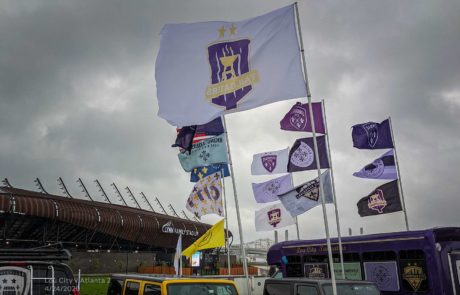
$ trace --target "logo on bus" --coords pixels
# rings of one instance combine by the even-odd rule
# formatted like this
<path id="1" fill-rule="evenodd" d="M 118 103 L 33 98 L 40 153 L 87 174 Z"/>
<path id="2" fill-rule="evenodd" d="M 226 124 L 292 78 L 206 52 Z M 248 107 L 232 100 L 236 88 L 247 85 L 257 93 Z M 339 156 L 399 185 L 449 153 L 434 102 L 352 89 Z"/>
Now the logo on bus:
<path id="1" fill-rule="evenodd" d="M 324 273 L 322 268 L 318 266 L 315 266 L 310 269 L 308 274 L 308 278 L 321 279 L 322 279 L 326 278 L 326 274 Z"/>
<path id="2" fill-rule="evenodd" d="M 403 279 L 407 281 L 410 284 L 414 291 L 416 291 L 420 288 L 421 284 L 425 279 L 426 281 L 426 275 L 423 270 L 423 268 L 414 263 L 413 265 L 409 264 L 403 269 Z"/>
<path id="3" fill-rule="evenodd" d="M 24 295 L 29 293 L 30 287 L 30 271 L 24 268 L 11 266 L 4 267 L 0 267 L 0 294 L 7 294 Z"/>

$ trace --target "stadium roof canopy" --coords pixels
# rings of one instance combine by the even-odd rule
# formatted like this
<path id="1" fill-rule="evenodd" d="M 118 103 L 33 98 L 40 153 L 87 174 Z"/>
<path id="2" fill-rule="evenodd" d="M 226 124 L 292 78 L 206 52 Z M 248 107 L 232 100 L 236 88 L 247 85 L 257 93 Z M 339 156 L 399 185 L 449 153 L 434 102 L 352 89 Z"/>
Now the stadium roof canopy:
<path id="1" fill-rule="evenodd" d="M 187 246 L 209 229 L 210 225 L 199 222 L 140 209 L 119 205 L 60 196 L 25 190 L 5 186 L 0 188 L 0 246 L 35 246 L 61 243 L 68 247 L 77 247 L 89 249 L 95 249 L 99 248 L 119 250 L 134 249 L 142 250 L 164 248 L 175 248 L 179 233 L 183 234 L 183 247 Z"/>

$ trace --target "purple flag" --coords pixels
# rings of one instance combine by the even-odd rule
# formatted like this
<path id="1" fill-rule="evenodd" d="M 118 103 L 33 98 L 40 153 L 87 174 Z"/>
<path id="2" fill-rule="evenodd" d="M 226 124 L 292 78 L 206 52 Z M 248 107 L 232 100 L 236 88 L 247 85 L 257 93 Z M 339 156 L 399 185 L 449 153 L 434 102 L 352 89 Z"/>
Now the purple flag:
<path id="1" fill-rule="evenodd" d="M 297 102 L 284 117 L 280 122 L 280 128 L 283 130 L 312 132 L 312 128 L 309 110 L 308 104 L 302 104 L 299 102 Z M 325 134 L 325 129 L 322 111 L 322 102 L 312 103 L 312 108 L 315 127 L 315 132 Z"/>
<path id="2" fill-rule="evenodd" d="M 313 138 L 309 137 L 310 138 L 305 138 L 297 139 L 294 144 L 289 153 L 288 172 L 293 172 L 300 171 L 317 169 L 316 156 L 315 158 Z M 320 168 L 330 168 L 328 160 L 327 150 L 325 136 L 316 137 L 317 141 L 319 154 L 320 164 Z"/>
<path id="3" fill-rule="evenodd" d="M 397 173 L 395 163 L 394 153 L 393 149 L 387 152 L 380 157 L 364 167 L 360 171 L 353 173 L 354 176 L 363 178 L 382 179 L 397 179 Z"/>
<path id="4" fill-rule="evenodd" d="M 388 118 L 380 123 L 370 122 L 359 124 L 352 126 L 352 134 L 353 146 L 359 149 L 376 149 L 393 148 L 393 142 L 391 134 L 391 130 L 389 120 Z"/>
<path id="5" fill-rule="evenodd" d="M 279 201 L 278 195 L 292 189 L 292 174 L 287 174 L 289 175 L 282 176 L 263 183 L 252 183 L 252 187 L 255 199 L 257 203 L 265 203 L 270 202 Z"/>
<path id="6" fill-rule="evenodd" d="M 361 217 L 374 215 L 378 215 L 402 211 L 401 202 L 398 187 L 398 180 L 395 180 L 388 183 L 382 185 L 377 188 L 373 191 L 367 196 L 359 200 L 357 204 L 358 212 Z"/>

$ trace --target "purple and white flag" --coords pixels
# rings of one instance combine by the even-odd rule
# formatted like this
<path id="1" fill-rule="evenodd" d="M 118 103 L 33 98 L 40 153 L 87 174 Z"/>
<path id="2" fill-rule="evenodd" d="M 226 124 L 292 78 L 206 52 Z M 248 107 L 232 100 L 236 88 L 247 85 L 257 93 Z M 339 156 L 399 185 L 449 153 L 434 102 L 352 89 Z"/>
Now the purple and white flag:
<path id="1" fill-rule="evenodd" d="M 312 132 L 312 121 L 310 117 L 309 109 L 308 104 L 302 104 L 299 102 L 297 102 L 284 117 L 280 122 L 280 127 L 282 130 L 297 131 Z M 322 103 L 320 102 L 312 103 L 313 119 L 315 124 L 315 132 L 325 134 L 325 129 L 322 110 Z"/>
<path id="2" fill-rule="evenodd" d="M 266 231 L 275 230 L 279 228 L 295 224 L 295 220 L 284 207 L 281 203 L 275 203 L 258 210 L 255 213 L 255 223 L 256 231 Z"/>
<path id="3" fill-rule="evenodd" d="M 317 169 L 316 157 L 314 151 L 314 146 L 313 137 L 297 139 L 294 144 L 289 153 L 288 172 L 293 172 L 300 171 Z M 320 163 L 320 168 L 324 169 L 326 168 L 330 168 L 327 151 L 325 136 L 316 136 L 317 141 Z"/>
<path id="4" fill-rule="evenodd" d="M 297 216 L 321 204 L 322 202 L 320 190 L 320 186 L 319 179 L 315 178 L 302 184 L 283 194 L 279 194 L 278 196 L 285 208 L 290 212 L 291 216 Z M 321 179 L 323 190 L 323 194 L 325 203 L 333 203 L 334 199 L 333 194 L 331 179 L 329 170 L 327 170 L 321 174 Z"/>
<path id="5" fill-rule="evenodd" d="M 179 127 L 203 124 L 226 113 L 242 111 L 279 101 L 306 96 L 306 87 L 302 69 L 301 59 L 297 35 L 294 8 L 292 4 L 260 16 L 241 21 L 211 21 L 194 23 L 166 24 L 161 31 L 160 49 L 155 64 L 155 75 L 159 110 L 157 114 L 171 124 Z"/>
<path id="6" fill-rule="evenodd" d="M 354 147 L 360 149 L 377 149 L 394 148 L 389 119 L 386 119 L 380 123 L 372 122 L 363 123 L 352 126 L 352 138 Z"/>
<path id="7" fill-rule="evenodd" d="M 278 194 L 288 191 L 292 189 L 292 173 L 287 175 L 283 176 L 261 183 L 252 183 L 252 187 L 255 199 L 257 203 L 265 203 L 270 202 L 279 201 Z"/>
<path id="8" fill-rule="evenodd" d="M 251 166 L 251 175 L 267 175 L 283 173 L 288 173 L 287 168 L 289 151 L 287 147 L 286 149 L 276 151 L 261 153 L 253 155 L 253 160 Z"/>
<path id="9" fill-rule="evenodd" d="M 394 150 L 392 149 L 387 152 L 380 157 L 364 167 L 360 171 L 353 173 L 354 176 L 362 178 L 383 179 L 398 179 L 397 174 L 394 155 Z"/>

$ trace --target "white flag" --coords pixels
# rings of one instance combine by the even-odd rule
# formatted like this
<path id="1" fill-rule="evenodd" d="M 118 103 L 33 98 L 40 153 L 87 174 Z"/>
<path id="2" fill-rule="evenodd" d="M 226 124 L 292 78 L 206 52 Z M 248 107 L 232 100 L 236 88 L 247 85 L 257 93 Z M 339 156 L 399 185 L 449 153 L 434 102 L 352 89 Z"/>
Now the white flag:
<path id="1" fill-rule="evenodd" d="M 271 205 L 263 208 L 255 212 L 255 223 L 256 231 L 266 231 L 275 230 L 279 228 L 295 224 L 295 220 L 285 208 L 282 204 L 278 202 Z"/>
<path id="2" fill-rule="evenodd" d="M 181 275 L 181 269 L 180 271 L 181 264 L 180 262 L 182 250 L 182 234 L 180 234 L 178 240 L 176 248 L 176 250 L 174 258 L 174 266 L 176 273 L 176 275 Z"/>
<path id="3" fill-rule="evenodd" d="M 253 160 L 251 166 L 251 175 L 267 175 L 283 173 L 287 173 L 288 160 L 289 156 L 289 150 L 288 148 L 276 151 L 262 153 L 253 155 Z"/>
<path id="4" fill-rule="evenodd" d="M 291 216 L 296 216 L 301 214 L 321 204 L 320 187 L 319 183 L 318 178 L 306 182 L 283 194 L 277 195 L 286 209 L 290 212 Z M 321 180 L 323 189 L 323 193 L 326 203 L 333 203 L 333 194 L 330 174 L 329 170 L 328 170 L 321 174 Z"/>
<path id="5" fill-rule="evenodd" d="M 290 5 L 258 17 L 237 22 L 214 21 L 184 24 L 168 24 L 162 29 L 160 47 L 155 66 L 155 73 L 159 110 L 158 115 L 174 126 L 186 126 L 204 124 L 226 113 L 246 110 L 278 101 L 306 96 L 306 86 L 302 70 L 300 52 L 294 18 L 294 6 Z"/>
<path id="6" fill-rule="evenodd" d="M 221 216 L 224 216 L 222 201 L 222 191 L 221 172 L 216 172 L 201 179 L 195 184 L 193 189 L 187 200 L 186 204 L 186 208 L 196 216 L 199 218 L 204 215 L 214 213 Z"/>
<path id="7" fill-rule="evenodd" d="M 270 202 L 279 201 L 278 194 L 281 194 L 290 190 L 293 188 L 292 182 L 292 173 L 287 175 L 283 176 L 261 183 L 252 183 L 252 187 L 254 196 L 257 203 L 266 203 Z"/>

